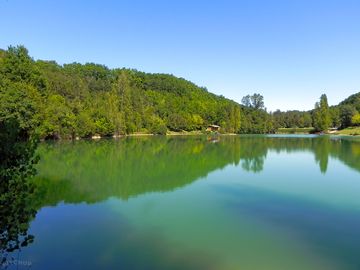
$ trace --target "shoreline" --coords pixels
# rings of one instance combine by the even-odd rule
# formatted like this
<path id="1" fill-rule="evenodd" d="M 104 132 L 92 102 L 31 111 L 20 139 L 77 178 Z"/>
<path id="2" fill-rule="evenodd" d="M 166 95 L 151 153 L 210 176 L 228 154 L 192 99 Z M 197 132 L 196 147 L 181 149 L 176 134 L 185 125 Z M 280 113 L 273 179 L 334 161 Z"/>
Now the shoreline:
<path id="1" fill-rule="evenodd" d="M 277 132 L 273 133 L 255 134 L 251 134 L 223 133 L 215 133 L 193 132 L 169 132 L 163 135 L 159 134 L 145 133 L 137 133 L 120 135 L 106 136 L 95 135 L 91 137 L 79 137 L 71 138 L 49 139 L 40 139 L 40 141 L 67 141 L 90 140 L 113 139 L 117 139 L 129 137 L 140 137 L 163 136 L 169 137 L 188 136 L 211 136 L 215 137 L 219 136 L 238 136 L 259 135 L 285 135 L 283 136 L 290 135 L 310 135 L 308 136 L 315 135 L 321 136 L 323 135 L 327 136 L 342 137 L 360 137 L 360 134 L 343 134 L 336 132 L 331 132 L 320 134 L 322 133 L 296 132 Z"/>
<path id="2" fill-rule="evenodd" d="M 168 132 L 167 134 L 163 134 L 143 133 L 136 133 L 119 135 L 105 136 L 96 135 L 89 137 L 81 137 L 69 138 L 47 139 L 40 139 L 40 141 L 70 141 L 89 140 L 112 139 L 116 139 L 130 137 L 140 137 L 161 136 L 172 137 L 181 136 L 227 136 L 248 135 L 253 135 L 251 134 L 247 134 L 225 133 L 216 133 L 192 132 Z"/>
<path id="3" fill-rule="evenodd" d="M 277 134 L 284 134 L 284 135 L 288 134 L 292 134 L 307 135 L 305 134 L 314 135 L 320 135 L 341 136 L 347 136 L 356 137 L 360 136 L 360 127 L 358 126 L 351 126 L 343 129 L 339 129 L 331 128 L 325 132 L 314 132 L 313 128 L 309 127 L 307 128 L 280 128 L 274 133 Z"/>

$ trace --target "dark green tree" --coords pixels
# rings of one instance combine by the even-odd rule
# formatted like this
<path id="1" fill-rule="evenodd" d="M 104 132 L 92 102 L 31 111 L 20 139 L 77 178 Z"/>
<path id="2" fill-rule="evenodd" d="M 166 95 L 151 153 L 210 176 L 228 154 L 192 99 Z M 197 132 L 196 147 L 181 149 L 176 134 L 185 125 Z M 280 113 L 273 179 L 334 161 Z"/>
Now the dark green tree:
<path id="1" fill-rule="evenodd" d="M 264 109 L 264 99 L 262 95 L 255 93 L 254 94 L 250 96 L 251 95 L 244 96 L 242 99 L 242 103 L 244 106 L 253 108 L 257 110 L 258 109 Z"/>
<path id="2" fill-rule="evenodd" d="M 341 105 L 340 108 L 340 116 L 341 128 L 345 128 L 351 126 L 352 124 L 352 118 L 357 112 L 355 108 L 351 105 L 347 104 L 345 105 Z"/>
<path id="3" fill-rule="evenodd" d="M 0 154 L 1 158 L 0 169 L 0 266 L 5 268 L 10 264 L 13 259 L 12 253 L 33 242 L 35 236 L 28 234 L 28 230 L 30 222 L 36 215 L 36 211 L 32 204 L 33 198 L 34 187 L 30 180 L 35 174 L 34 164 L 37 162 L 37 158 L 34 154 L 37 144 L 37 140 L 33 138 L 27 141 L 27 131 L 22 129 L 16 118 L 9 118 L 0 120 Z"/>

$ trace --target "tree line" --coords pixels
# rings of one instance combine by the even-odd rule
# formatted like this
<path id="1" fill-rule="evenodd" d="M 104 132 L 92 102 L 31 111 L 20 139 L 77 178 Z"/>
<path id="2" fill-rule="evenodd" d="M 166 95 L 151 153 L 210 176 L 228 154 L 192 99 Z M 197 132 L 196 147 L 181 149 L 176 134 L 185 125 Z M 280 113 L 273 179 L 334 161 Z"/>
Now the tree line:
<path id="1" fill-rule="evenodd" d="M 127 134 L 138 132 L 164 134 L 168 131 L 188 131 L 203 130 L 210 124 L 216 124 L 221 126 L 223 132 L 239 133 L 241 117 L 241 106 L 236 102 L 208 92 L 206 88 L 200 87 L 184 79 L 165 74 L 151 74 L 129 69 L 110 69 L 105 66 L 92 63 L 82 64 L 76 63 L 60 65 L 53 61 L 35 61 L 30 57 L 26 48 L 22 46 L 16 46 L 0 52 L 0 120 L 16 119 L 25 133 L 35 132 L 40 138 L 62 138 L 89 137 L 95 135 L 105 136 Z"/>
<path id="2" fill-rule="evenodd" d="M 103 65 L 91 63 L 82 64 L 76 63 L 60 65 L 53 61 L 33 60 L 24 46 L 11 46 L 6 50 L 0 50 L 0 122 L 14 121 L 19 123 L 23 138 L 33 134 L 43 139 L 53 139 L 82 137 L 122 135 L 140 132 L 144 133 L 165 134 L 169 131 L 204 131 L 209 124 L 221 125 L 221 132 L 232 133 L 274 133 L 279 127 L 314 127 L 317 132 L 332 127 L 345 127 L 360 123 L 360 94 L 352 96 L 337 106 L 329 107 L 324 94 L 314 110 L 305 112 L 295 111 L 268 113 L 265 107 L 263 96 L 259 94 L 247 95 L 242 100 L 242 104 L 208 92 L 206 88 L 198 86 L 184 79 L 166 74 L 152 74 L 124 68 L 110 69 Z"/>
<path id="3" fill-rule="evenodd" d="M 330 128 L 344 129 L 350 126 L 355 126 L 360 125 L 360 92 L 349 97 L 336 106 L 329 106 L 326 94 L 321 95 L 320 101 L 315 103 L 314 109 L 309 111 L 292 111 L 282 112 L 278 110 L 273 113 L 273 118 L 276 128 L 298 128 L 313 127 L 316 132 L 326 131 Z"/>

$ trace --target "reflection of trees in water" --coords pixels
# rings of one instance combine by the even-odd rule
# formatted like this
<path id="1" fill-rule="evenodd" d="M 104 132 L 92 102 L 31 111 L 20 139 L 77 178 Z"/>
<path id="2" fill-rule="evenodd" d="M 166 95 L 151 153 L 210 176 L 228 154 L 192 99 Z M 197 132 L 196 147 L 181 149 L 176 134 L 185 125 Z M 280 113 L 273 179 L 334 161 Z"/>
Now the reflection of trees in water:
<path id="1" fill-rule="evenodd" d="M 167 138 L 162 136 L 153 138 L 127 138 L 118 140 L 86 141 L 81 141 L 73 143 L 50 144 L 42 145 L 39 152 L 43 160 L 38 167 L 40 173 L 36 180 L 39 187 L 38 192 L 47 195 L 48 204 L 56 204 L 62 193 L 67 194 L 65 202 L 76 202 L 83 201 L 92 202 L 105 199 L 109 196 L 116 196 L 124 199 L 148 192 L 168 191 L 188 184 L 199 178 L 206 177 L 209 172 L 222 168 L 231 163 L 238 163 L 240 159 L 236 144 L 232 144 L 220 142 L 216 143 L 208 142 L 206 137 Z"/>
<path id="2" fill-rule="evenodd" d="M 11 255 L 14 251 L 19 250 L 33 241 L 34 237 L 28 234 L 29 223 L 35 216 L 36 212 L 31 206 L 31 198 L 34 187 L 28 180 L 35 172 L 33 165 L 36 161 L 33 154 L 37 143 L 33 142 L 26 143 L 22 142 L 23 136 L 17 122 L 10 120 L 8 121 L 0 122 L 0 154 L 1 158 L 0 173 L 0 260 L 1 266 L 5 268 L 12 263 L 13 259 Z"/>
<path id="3" fill-rule="evenodd" d="M 328 166 L 329 156 L 338 159 L 353 169 L 360 171 L 360 140 L 352 140 L 336 137 L 323 136 L 314 138 L 308 137 L 269 137 L 261 136 L 251 137 L 249 136 L 238 139 L 241 141 L 242 150 L 240 156 L 244 169 L 253 172 L 258 172 L 262 170 L 264 162 L 266 158 L 267 151 L 284 152 L 288 153 L 297 152 L 314 152 L 315 160 L 319 165 L 320 171 L 325 174 Z"/>
<path id="4" fill-rule="evenodd" d="M 249 137 L 245 137 L 244 139 L 240 141 L 240 155 L 241 165 L 244 170 L 256 173 L 260 172 L 263 170 L 263 166 L 266 158 L 267 153 L 267 149 L 266 145 L 263 140 L 258 137 L 254 138 Z"/>
<path id="5" fill-rule="evenodd" d="M 329 137 L 324 137 L 313 141 L 313 150 L 315 155 L 315 159 L 317 163 L 319 163 L 320 170 L 322 173 L 326 173 L 328 165 L 331 143 Z"/>
<path id="6" fill-rule="evenodd" d="M 180 137 L 128 138 L 117 140 L 85 141 L 42 144 L 39 150 L 42 160 L 38 167 L 40 174 L 36 177 L 37 193 L 36 199 L 33 203 L 38 209 L 43 205 L 54 205 L 61 201 L 74 203 L 79 202 L 96 202 L 114 196 L 124 199 L 148 192 L 160 192 L 172 190 L 186 185 L 205 176 L 212 171 L 223 168 L 229 164 L 241 165 L 243 169 L 252 172 L 258 172 L 262 171 L 268 151 L 283 152 L 314 152 L 315 159 L 319 164 L 321 172 L 326 173 L 329 156 L 337 158 L 349 166 L 360 171 L 360 143 L 341 140 L 335 140 L 328 137 L 304 138 L 295 138 L 283 137 L 277 138 L 262 136 L 224 136 L 216 143 L 209 142 L 206 137 Z"/>
<path id="7" fill-rule="evenodd" d="M 22 134 L 17 124 L 13 122 L 0 123 L 0 155 L 2 159 L 0 167 L 0 253 L 2 265 L 6 265 L 11 259 L 11 253 L 32 242 L 34 237 L 28 234 L 29 224 L 36 214 L 35 210 L 45 205 L 54 205 L 60 201 L 71 202 L 96 202 L 114 196 L 125 199 L 148 192 L 158 192 L 171 190 L 183 186 L 203 177 L 215 170 L 223 168 L 229 164 L 241 165 L 243 169 L 253 172 L 262 172 L 268 151 L 283 152 L 313 152 L 322 173 L 326 173 L 329 157 L 337 158 L 353 169 L 360 171 L 360 142 L 325 137 L 309 138 L 276 138 L 261 136 L 239 136 L 223 137 L 215 143 L 209 142 L 206 137 L 168 138 L 164 137 L 148 138 L 131 138 L 116 140 L 86 141 L 43 144 L 39 150 L 42 160 L 38 166 L 40 173 L 33 182 L 36 188 L 33 194 L 34 187 L 27 179 L 35 173 L 33 166 L 36 160 L 34 154 L 35 144 L 21 142 Z"/>
<path id="8" fill-rule="evenodd" d="M 241 163 L 242 168 L 247 171 L 250 171 L 255 173 L 260 172 L 263 170 L 263 165 L 265 160 L 265 156 L 261 156 L 263 157 L 248 158 L 244 158 Z"/>

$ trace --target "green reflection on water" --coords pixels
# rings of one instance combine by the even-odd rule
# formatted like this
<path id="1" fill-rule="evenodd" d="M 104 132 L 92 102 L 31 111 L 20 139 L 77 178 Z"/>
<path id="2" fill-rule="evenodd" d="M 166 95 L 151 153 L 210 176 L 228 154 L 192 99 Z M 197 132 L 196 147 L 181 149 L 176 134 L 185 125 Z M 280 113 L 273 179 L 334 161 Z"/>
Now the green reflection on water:
<path id="1" fill-rule="evenodd" d="M 39 172 L 34 182 L 37 186 L 34 204 L 40 211 L 31 228 L 38 240 L 29 250 L 28 255 L 40 269 L 55 268 L 54 262 L 58 263 L 58 267 L 95 269 L 101 268 L 166 269 L 170 268 L 187 269 L 358 269 L 360 265 L 357 252 L 360 248 L 360 200 L 356 195 L 360 189 L 360 143 L 335 137 L 281 136 L 223 136 L 214 141 L 206 137 L 169 137 L 128 138 L 116 140 L 85 141 L 42 144 L 39 150 L 41 161 L 37 167 Z M 77 258 L 70 266 L 60 263 L 69 260 L 76 249 Z M 55 245 L 59 252 L 52 254 L 47 250 Z"/>
<path id="2" fill-rule="evenodd" d="M 321 172 L 326 173 L 329 157 L 337 158 L 351 168 L 360 171 L 360 142 L 354 142 L 326 137 L 311 138 L 303 137 L 293 138 L 289 137 L 239 136 L 221 137 L 218 142 L 209 141 L 207 137 L 173 138 L 160 137 L 154 138 L 130 138 L 118 140 L 86 141 L 62 143 L 52 143 L 40 145 L 39 153 L 42 160 L 38 166 L 39 174 L 36 181 L 42 193 L 48 193 L 45 205 L 51 205 L 63 200 L 67 202 L 97 202 L 113 196 L 124 199 L 148 192 L 154 192 L 169 191 L 184 186 L 204 177 L 212 171 L 223 168 L 228 164 L 240 165 L 244 170 L 257 173 L 262 171 L 266 157 L 269 151 L 292 153 L 297 152 L 312 152 Z"/>

